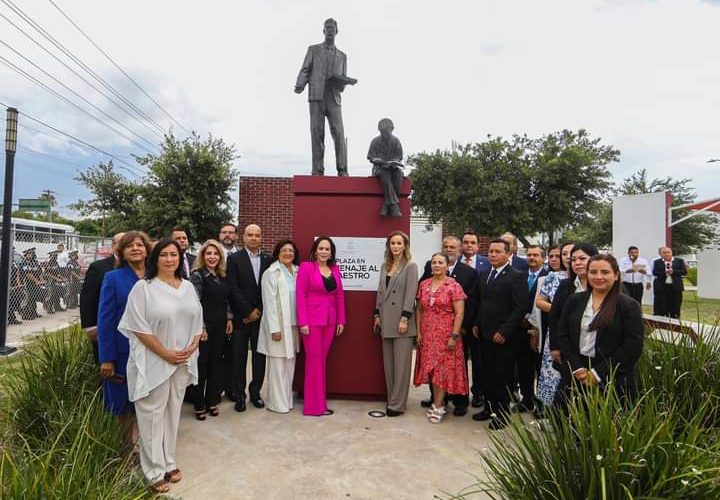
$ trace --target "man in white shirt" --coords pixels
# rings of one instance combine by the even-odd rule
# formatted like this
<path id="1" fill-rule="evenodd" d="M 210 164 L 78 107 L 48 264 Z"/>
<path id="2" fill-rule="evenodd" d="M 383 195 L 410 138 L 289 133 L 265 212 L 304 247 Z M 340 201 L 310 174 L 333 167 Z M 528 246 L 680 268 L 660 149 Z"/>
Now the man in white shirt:
<path id="1" fill-rule="evenodd" d="M 60 268 L 65 268 L 69 261 L 69 254 L 66 250 L 64 244 L 57 244 L 57 263 Z"/>
<path id="2" fill-rule="evenodd" d="M 488 258 L 479 254 L 479 238 L 477 234 L 467 230 L 463 235 L 462 240 L 462 252 L 461 261 L 467 266 L 475 270 L 477 274 L 479 274 L 486 270 L 490 270 L 491 266 Z"/>
<path id="3" fill-rule="evenodd" d="M 171 233 L 171 238 L 178 243 L 183 253 L 181 258 L 182 262 L 182 274 L 184 279 L 189 279 L 191 270 L 196 257 L 188 252 L 189 246 L 189 239 L 185 230 L 181 228 L 174 228 Z"/>
<path id="4" fill-rule="evenodd" d="M 642 303 L 642 299 L 644 288 L 649 289 L 651 284 L 648 275 L 649 267 L 647 261 L 639 256 L 639 248 L 631 245 L 628 249 L 628 256 L 620 260 L 619 265 L 623 283 L 626 293 L 640 303 Z"/>

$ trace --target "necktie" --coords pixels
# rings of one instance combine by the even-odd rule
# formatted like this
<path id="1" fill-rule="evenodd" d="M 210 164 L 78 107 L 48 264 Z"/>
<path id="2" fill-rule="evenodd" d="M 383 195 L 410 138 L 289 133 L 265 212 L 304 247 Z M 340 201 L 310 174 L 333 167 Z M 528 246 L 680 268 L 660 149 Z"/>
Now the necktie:
<path id="1" fill-rule="evenodd" d="M 190 274 L 189 262 L 187 256 L 188 255 L 184 255 L 184 269 L 186 277 L 189 278 Z"/>
<path id="2" fill-rule="evenodd" d="M 532 273 L 529 273 L 528 278 L 528 290 L 532 290 L 533 287 L 537 278 L 536 274 Z"/>
<path id="3" fill-rule="evenodd" d="M 472 259 L 471 257 L 466 257 L 465 260 L 464 264 L 471 267 Z"/>
<path id="4" fill-rule="evenodd" d="M 490 274 L 487 282 L 488 284 L 493 283 L 497 275 L 497 271 L 493 268 Z"/>

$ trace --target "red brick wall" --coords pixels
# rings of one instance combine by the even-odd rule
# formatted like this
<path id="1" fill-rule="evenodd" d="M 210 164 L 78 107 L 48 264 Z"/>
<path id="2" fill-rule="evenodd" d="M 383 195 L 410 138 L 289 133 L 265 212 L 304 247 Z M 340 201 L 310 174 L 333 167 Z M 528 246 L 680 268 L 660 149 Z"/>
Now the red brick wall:
<path id="1" fill-rule="evenodd" d="M 263 229 L 263 249 L 268 252 L 272 252 L 274 245 L 281 239 L 291 237 L 293 222 L 293 205 L 292 178 L 266 177 L 239 177 L 239 205 L 238 224 L 239 232 L 238 241 L 241 242 L 241 234 L 245 226 L 252 223 L 257 224 Z"/>
<path id="2" fill-rule="evenodd" d="M 488 236 L 479 235 L 478 240 L 478 244 L 479 248 L 478 253 L 481 255 L 486 256 L 489 249 L 489 243 L 492 238 Z M 442 230 L 442 238 L 446 237 L 449 233 L 445 225 L 443 225 Z M 462 234 L 455 235 L 462 240 Z"/>

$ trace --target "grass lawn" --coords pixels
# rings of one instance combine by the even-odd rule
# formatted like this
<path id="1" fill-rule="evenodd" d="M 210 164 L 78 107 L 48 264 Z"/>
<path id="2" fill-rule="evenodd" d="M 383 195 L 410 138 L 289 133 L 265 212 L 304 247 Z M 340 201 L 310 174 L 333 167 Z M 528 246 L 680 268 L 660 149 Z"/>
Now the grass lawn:
<path id="1" fill-rule="evenodd" d="M 700 322 L 709 325 L 720 323 L 720 299 L 711 299 L 697 298 L 697 291 L 685 291 L 684 293 L 681 314 L 682 319 L 690 321 L 697 321 L 700 317 Z M 645 314 L 652 314 L 652 306 L 643 306 Z"/>

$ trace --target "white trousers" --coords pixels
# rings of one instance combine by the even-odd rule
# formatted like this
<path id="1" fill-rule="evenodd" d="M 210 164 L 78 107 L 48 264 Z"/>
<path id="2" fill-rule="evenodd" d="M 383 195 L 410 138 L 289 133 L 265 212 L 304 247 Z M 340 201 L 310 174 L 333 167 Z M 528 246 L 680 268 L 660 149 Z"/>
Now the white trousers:
<path id="1" fill-rule="evenodd" d="M 272 357 L 268 356 L 266 359 L 267 363 L 267 372 L 266 381 L 267 389 L 266 406 L 269 410 L 280 413 L 288 413 L 293 407 L 293 397 L 292 386 L 294 375 L 296 358 Z"/>
<path id="2" fill-rule="evenodd" d="M 149 395 L 135 402 L 135 409 L 140 441 L 140 462 L 142 470 L 147 480 L 152 484 L 162 479 L 166 473 L 177 468 L 175 460 L 176 443 L 182 404 L 186 387 L 189 381 L 188 366 L 180 365 L 169 379 L 151 391 Z"/>

